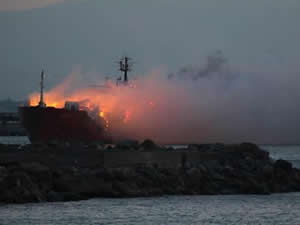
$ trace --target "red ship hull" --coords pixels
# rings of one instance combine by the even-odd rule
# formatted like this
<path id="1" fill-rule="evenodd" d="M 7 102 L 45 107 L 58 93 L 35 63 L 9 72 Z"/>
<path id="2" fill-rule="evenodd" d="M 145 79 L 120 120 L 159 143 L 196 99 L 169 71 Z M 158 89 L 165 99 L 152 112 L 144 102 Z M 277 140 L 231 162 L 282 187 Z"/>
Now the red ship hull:
<path id="1" fill-rule="evenodd" d="M 37 142 L 46 142 L 54 140 L 57 141 L 82 142 L 95 142 L 111 143 L 111 138 L 109 134 L 105 129 L 105 121 L 100 117 L 96 120 L 91 118 L 86 111 L 81 110 L 77 111 L 73 111 L 66 109 L 60 109 L 52 107 L 25 107 L 19 107 L 19 112 L 22 124 L 27 131 L 29 139 L 32 143 Z"/>

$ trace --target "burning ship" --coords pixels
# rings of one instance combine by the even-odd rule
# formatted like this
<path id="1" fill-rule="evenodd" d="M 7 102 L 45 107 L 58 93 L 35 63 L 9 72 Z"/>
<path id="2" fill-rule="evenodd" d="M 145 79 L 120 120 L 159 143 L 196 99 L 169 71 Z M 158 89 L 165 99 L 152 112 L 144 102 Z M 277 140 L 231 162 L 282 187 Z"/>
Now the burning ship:
<path id="1" fill-rule="evenodd" d="M 26 130 L 31 143 L 55 141 L 82 142 L 93 142 L 112 143 L 112 136 L 108 126 L 108 121 L 103 116 L 103 112 L 98 108 L 92 110 L 83 106 L 80 102 L 70 101 L 65 102 L 64 107 L 60 108 L 49 106 L 47 104 L 44 100 L 44 70 L 41 74 L 40 93 L 40 99 L 38 105 L 33 106 L 31 104 L 19 107 L 19 113 L 22 125 Z M 128 79 L 127 77 L 127 73 L 130 69 L 128 63 L 128 57 L 126 57 L 120 61 L 120 70 L 125 73 L 123 82 L 120 78 L 116 81 L 118 86 L 120 83 L 127 84 Z"/>

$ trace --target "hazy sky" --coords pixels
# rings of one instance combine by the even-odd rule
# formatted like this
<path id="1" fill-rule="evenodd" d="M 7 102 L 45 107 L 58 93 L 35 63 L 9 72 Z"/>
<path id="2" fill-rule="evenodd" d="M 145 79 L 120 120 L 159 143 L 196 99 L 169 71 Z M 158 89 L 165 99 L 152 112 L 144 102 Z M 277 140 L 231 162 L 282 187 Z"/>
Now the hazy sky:
<path id="1" fill-rule="evenodd" d="M 231 64 L 255 70 L 279 70 L 283 72 L 283 76 L 290 71 L 300 71 L 298 64 L 300 57 L 300 0 L 254 0 L 250 1 L 232 0 L 152 0 L 148 1 L 134 0 L 125 0 L 119 1 L 105 0 L 0 0 L 0 98 L 11 97 L 21 99 L 34 90 L 38 90 L 40 69 L 44 68 L 49 75 L 47 85 L 51 86 L 65 77 L 76 67 L 81 66 L 83 71 L 94 72 L 104 75 L 111 75 L 117 73 L 115 62 L 121 55 L 128 54 L 137 60 L 135 67 L 137 74 L 159 67 L 163 67 L 170 71 L 176 71 L 179 67 L 189 64 L 196 64 L 204 57 L 217 49 L 221 49 Z"/>

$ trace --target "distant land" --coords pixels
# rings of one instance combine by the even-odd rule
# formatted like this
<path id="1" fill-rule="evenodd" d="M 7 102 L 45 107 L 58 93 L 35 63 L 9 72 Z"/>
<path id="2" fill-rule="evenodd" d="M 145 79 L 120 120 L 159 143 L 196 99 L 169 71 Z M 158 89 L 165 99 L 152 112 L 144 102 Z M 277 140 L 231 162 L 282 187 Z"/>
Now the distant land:
<path id="1" fill-rule="evenodd" d="M 19 101 L 13 100 L 9 98 L 8 99 L 0 100 L 0 112 L 17 112 L 17 107 L 23 103 L 23 101 Z"/>

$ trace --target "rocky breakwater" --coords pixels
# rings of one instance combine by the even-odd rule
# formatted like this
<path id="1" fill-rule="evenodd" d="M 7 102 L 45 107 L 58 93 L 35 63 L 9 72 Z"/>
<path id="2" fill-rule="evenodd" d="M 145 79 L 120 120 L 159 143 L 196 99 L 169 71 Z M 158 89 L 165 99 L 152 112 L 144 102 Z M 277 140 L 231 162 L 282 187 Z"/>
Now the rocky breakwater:
<path id="1" fill-rule="evenodd" d="M 273 161 L 267 153 L 254 144 L 247 143 L 236 145 L 210 144 L 204 145 L 189 145 L 187 149 L 176 149 L 161 147 L 148 140 L 141 144 L 133 142 L 128 142 L 114 147 L 98 145 L 73 146 L 64 144 L 32 145 L 22 147 L 18 146 L 0 146 L 0 203 L 16 203 L 54 201 L 65 201 L 86 199 L 94 197 L 130 197 L 163 195 L 226 194 L 268 194 L 278 192 L 289 192 L 300 191 L 300 170 L 294 168 L 289 162 L 282 160 Z M 116 156 L 121 151 L 123 159 L 126 152 L 130 155 L 140 155 L 133 161 L 128 161 L 122 166 L 108 167 L 105 163 L 106 154 L 114 153 Z M 169 160 L 159 160 L 162 152 L 170 158 L 171 163 L 164 163 Z"/>

